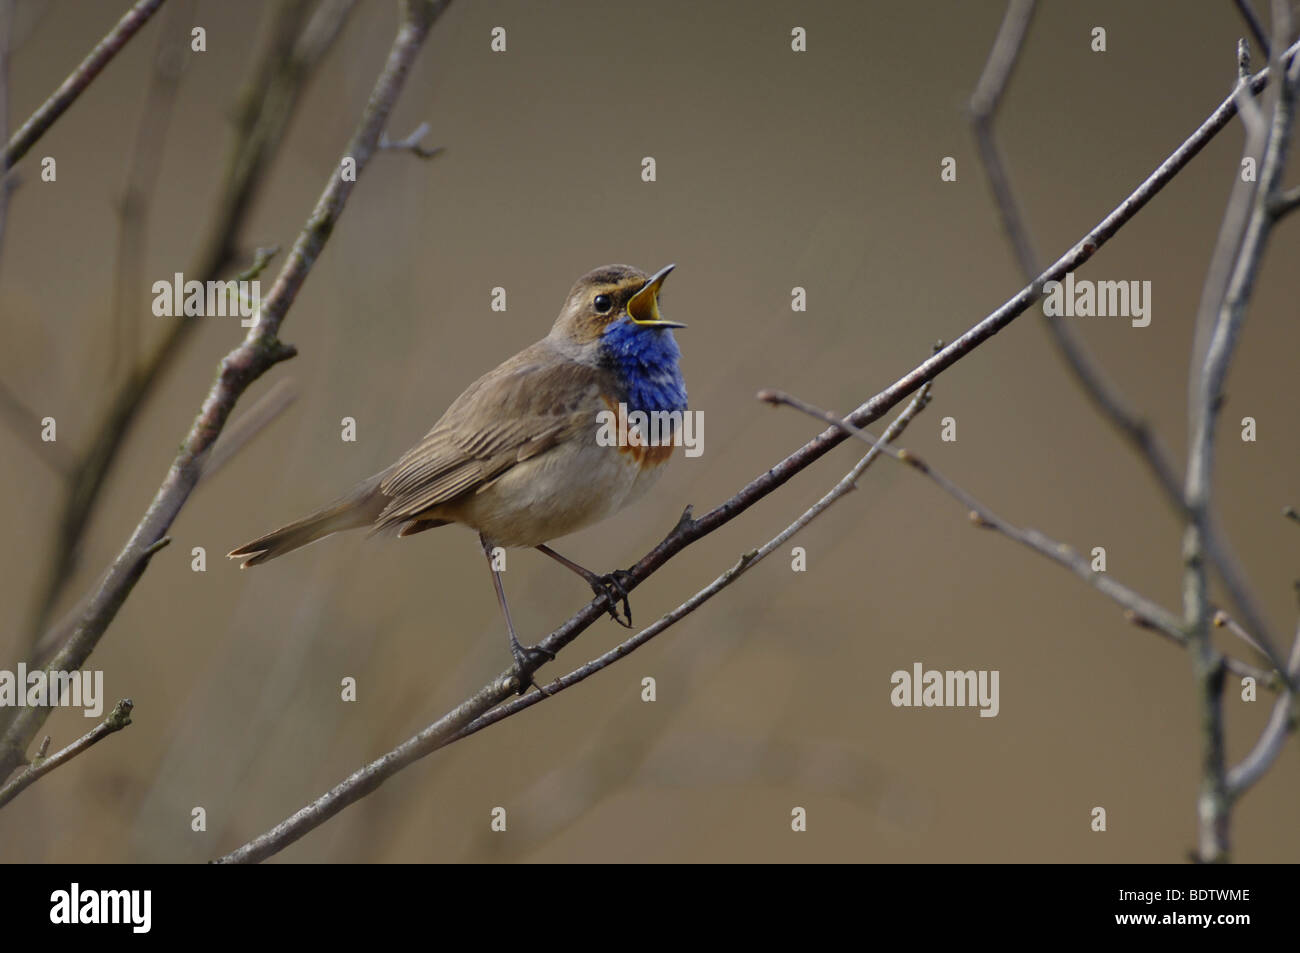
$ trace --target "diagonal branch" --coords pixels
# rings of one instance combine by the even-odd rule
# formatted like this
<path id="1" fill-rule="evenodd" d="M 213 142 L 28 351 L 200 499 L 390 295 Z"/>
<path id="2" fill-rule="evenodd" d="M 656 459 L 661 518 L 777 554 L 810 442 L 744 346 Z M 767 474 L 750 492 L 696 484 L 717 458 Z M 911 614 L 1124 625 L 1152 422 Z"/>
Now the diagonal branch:
<path id="1" fill-rule="evenodd" d="M 7 172 L 30 149 L 91 83 L 107 64 L 114 57 L 161 6 L 164 0 L 138 0 L 57 89 L 28 119 L 10 139 L 0 159 L 0 172 Z"/>
<path id="2" fill-rule="evenodd" d="M 205 461 L 196 489 L 201 489 L 212 475 L 283 413 L 296 398 L 296 386 L 291 379 L 281 379 L 271 386 L 246 410 L 228 423 Z M 103 580 L 105 573 L 85 595 L 55 623 L 48 628 L 33 648 L 33 657 L 36 665 L 44 665 L 47 656 L 73 632 Z M 5 724 L 0 721 L 0 734 Z"/>
<path id="3" fill-rule="evenodd" d="M 48 745 L 49 737 L 43 742 L 41 754 L 25 769 L 0 788 L 0 807 L 6 805 L 25 789 L 56 768 L 85 751 L 109 735 L 121 730 L 131 723 L 130 715 L 133 709 L 133 700 L 123 699 L 117 702 L 108 716 L 100 723 L 80 738 L 49 757 L 43 757 L 43 749 Z"/>
<path id="4" fill-rule="evenodd" d="M 1018 527 L 997 516 L 970 494 L 913 453 L 888 447 L 886 437 L 879 440 L 846 420 L 795 397 L 776 390 L 759 391 L 758 399 L 774 404 L 789 406 L 833 426 L 875 447 L 881 447 L 886 454 L 920 472 L 968 510 L 972 524 L 979 528 L 992 529 L 1066 568 L 1125 609 L 1131 621 L 1144 627 L 1154 629 L 1179 644 L 1186 643 L 1186 636 L 1178 617 L 1107 574 L 1095 572 L 1087 560 L 1072 548 L 1036 530 Z"/>
<path id="5" fill-rule="evenodd" d="M 1154 630 L 1180 645 L 1187 645 L 1186 631 L 1178 617 L 1126 586 L 1093 571 L 1088 562 L 1069 546 L 1049 538 L 1037 530 L 1020 528 L 1006 522 L 964 490 L 909 451 L 884 446 L 884 452 L 924 474 L 950 496 L 967 508 L 972 523 L 979 528 L 992 529 L 1066 568 L 1125 608 L 1127 621 L 1142 628 Z M 878 441 L 868 433 L 829 412 L 779 391 L 763 390 L 757 397 L 769 403 L 786 405 L 838 427 L 875 448 L 894 440 L 887 434 Z M 1270 688 L 1280 688 L 1277 675 L 1232 658 L 1224 659 L 1227 669 L 1243 676 L 1253 677 Z M 1243 633 L 1243 637 L 1254 646 L 1254 641 Z"/>
<path id="6" fill-rule="evenodd" d="M 192 22 L 196 0 L 171 5 L 161 20 L 150 79 L 141 109 L 125 178 L 117 204 L 118 223 L 112 295 L 111 347 L 108 368 L 110 383 L 114 382 L 123 370 L 132 373 L 139 348 L 140 326 L 137 303 L 145 298 L 143 272 L 145 247 L 152 200 L 182 74 L 188 61 L 183 52 Z"/>
<path id="7" fill-rule="evenodd" d="M 435 158 L 445 151 L 445 147 L 429 147 L 424 145 L 422 141 L 431 129 L 427 121 L 422 123 L 407 136 L 399 140 L 390 140 L 386 134 L 382 135 L 378 146 L 380 150 L 408 151 L 420 158 L 427 159 Z"/>
<path id="8" fill-rule="evenodd" d="M 221 360 L 216 378 L 155 497 L 93 596 L 75 630 L 50 661 L 48 667 L 63 671 L 80 670 L 147 566 L 152 547 L 163 537 L 199 480 L 205 461 L 239 397 L 259 377 L 277 363 L 294 356 L 295 350 L 278 339 L 280 326 L 331 233 L 361 173 L 366 168 L 397 97 L 434 21 L 450 0 L 406 0 L 398 32 L 357 127 L 343 154 L 355 161 L 356 176 L 343 176 L 337 165 L 264 302 L 258 320 L 243 342 Z M 48 707 L 19 708 L 0 738 L 0 778 L 6 777 L 21 761 L 23 754 L 48 715 Z"/>
<path id="9" fill-rule="evenodd" d="M 1296 693 L 1289 690 L 1276 700 L 1264 729 L 1253 748 L 1240 763 L 1227 772 L 1225 784 L 1228 796 L 1234 800 L 1242 795 L 1262 777 L 1277 759 L 1288 736 L 1296 730 Z M 1298 627 L 1291 649 L 1289 663 L 1289 675 L 1293 683 L 1300 680 L 1300 627 Z"/>
<path id="10" fill-rule="evenodd" d="M 1040 270 L 1035 252 L 1011 185 L 1002 154 L 994 133 L 994 121 L 1023 46 L 1036 6 L 1036 0 L 1011 0 L 1004 15 L 1004 19 L 969 104 L 970 119 L 984 167 L 1008 237 L 1023 275 L 1031 280 Z"/>
<path id="11" fill-rule="evenodd" d="M 295 0 L 279 5 L 271 26 L 272 39 L 264 56 L 260 58 L 239 97 L 234 141 L 227 163 L 223 184 L 205 240 L 188 273 L 205 283 L 223 275 L 236 257 L 236 242 L 257 191 L 268 173 L 308 79 L 339 33 L 353 5 L 353 0 L 327 0 L 306 20 L 306 3 Z M 196 329 L 199 323 L 180 319 L 169 328 L 147 357 L 132 369 L 92 428 L 92 444 L 79 456 L 66 487 L 58 525 L 28 628 L 28 645 L 34 645 L 45 635 L 55 608 L 76 567 L 81 544 L 100 494 L 129 432 L 141 410 Z M 0 712 L 0 727 L 6 721 Z"/>

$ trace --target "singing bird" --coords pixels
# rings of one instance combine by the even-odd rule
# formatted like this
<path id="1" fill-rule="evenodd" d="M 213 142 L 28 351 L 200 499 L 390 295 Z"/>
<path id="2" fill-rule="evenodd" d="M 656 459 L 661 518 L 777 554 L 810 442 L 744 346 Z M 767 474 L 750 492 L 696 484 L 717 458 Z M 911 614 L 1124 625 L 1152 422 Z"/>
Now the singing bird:
<path id="1" fill-rule="evenodd" d="M 353 528 L 396 529 L 401 537 L 457 522 L 478 532 L 505 620 L 512 654 L 521 671 L 550 655 L 536 646 L 523 646 L 517 637 L 492 553 L 495 547 L 534 547 L 579 575 L 598 593 L 606 596 L 610 613 L 620 623 L 616 607 L 621 598 L 629 627 L 631 619 L 620 571 L 599 576 L 552 550 L 546 543 L 610 516 L 643 494 L 659 475 L 673 450 L 672 442 L 629 439 L 614 443 L 597 440 L 603 411 L 685 412 L 688 396 L 679 366 L 680 350 L 671 330 L 686 326 L 660 317 L 658 294 L 673 264 L 651 275 L 626 265 L 610 265 L 590 272 L 575 283 L 549 334 L 472 383 L 450 406 L 426 436 L 391 465 L 320 510 L 243 545 L 227 554 L 243 560 L 241 568 L 258 565 L 336 532 Z"/>

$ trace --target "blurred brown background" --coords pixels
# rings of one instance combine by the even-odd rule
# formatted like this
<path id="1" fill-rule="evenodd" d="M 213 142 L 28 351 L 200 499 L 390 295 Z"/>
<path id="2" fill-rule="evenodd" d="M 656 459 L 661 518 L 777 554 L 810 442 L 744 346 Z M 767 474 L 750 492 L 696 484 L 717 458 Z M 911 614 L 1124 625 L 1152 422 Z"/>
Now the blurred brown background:
<path id="1" fill-rule="evenodd" d="M 691 326 L 679 334 L 692 405 L 705 413 L 705 455 L 681 457 L 637 507 L 559 543 L 560 551 L 597 570 L 630 565 L 671 527 L 685 503 L 710 508 L 820 429 L 752 399 L 759 387 L 778 387 L 847 411 L 985 315 L 1021 286 L 991 203 L 963 110 L 1003 14 L 1001 2 L 961 3 L 601 3 L 457 2 L 436 26 L 393 115 L 396 137 L 428 119 L 441 159 L 382 154 L 369 167 L 283 329 L 301 355 L 258 382 L 241 407 L 286 376 L 297 382 L 298 402 L 191 498 L 172 535 L 90 661 L 104 671 L 107 699 L 134 698 L 134 725 L 40 782 L 0 814 L 0 859 L 8 861 L 202 861 L 242 844 L 440 715 L 508 663 L 504 630 L 475 537 L 456 527 L 399 541 L 342 535 L 250 573 L 225 562 L 223 552 L 320 504 L 404 451 L 472 378 L 545 333 L 575 277 L 602 263 L 679 264 L 665 291 L 665 312 Z M 1190 660 L 1058 567 L 969 525 L 961 509 L 917 476 L 885 463 L 802 537 L 809 571 L 792 573 L 788 551 L 600 677 L 418 764 L 279 856 L 287 861 L 578 860 L 1182 861 L 1194 842 L 1199 733 Z M 1230 89 L 1242 25 L 1229 2 L 1047 4 L 1040 10 L 998 126 L 1041 255 L 1054 258 L 1101 218 L 1195 128 Z M 937 381 L 934 404 L 904 440 L 1002 515 L 1088 550 L 1105 545 L 1113 575 L 1178 611 L 1180 528 L 1139 463 L 1085 403 L 1031 312 Z M 0 261 L 0 376 L 37 414 L 57 417 L 59 445 L 77 451 L 117 383 L 108 366 L 116 210 L 165 7 L 21 164 Z M 1216 481 L 1221 515 L 1277 631 L 1292 632 L 1299 533 L 1278 514 L 1299 499 L 1296 262 L 1300 220 L 1275 232 L 1230 381 Z M 1242 141 L 1234 123 L 1084 270 L 1082 278 L 1152 280 L 1154 321 L 1139 331 L 1120 319 L 1076 319 L 1076 329 L 1182 462 L 1190 328 Z M 156 180 L 144 258 L 149 283 L 190 265 L 210 218 L 229 141 L 233 98 L 263 43 L 270 4 L 200 0 L 184 15 L 207 30 L 207 53 L 189 55 Z M 240 243 L 288 247 L 339 160 L 398 22 L 396 3 L 362 0 L 310 86 Z M 65 611 L 114 557 L 157 488 L 222 356 L 242 333 L 235 319 L 207 318 L 130 435 L 91 526 Z M 59 512 L 59 481 L 8 427 L 0 431 L 6 545 L 0 552 L 0 667 L 15 663 Z M 634 594 L 634 618 L 647 624 L 786 525 L 851 465 L 859 448 L 843 447 L 741 518 L 688 550 Z M 118 18 L 124 2 L 17 3 L 10 127 L 30 113 Z M 1234 849 L 1243 862 L 1300 859 L 1295 797 L 1300 764 L 1294 743 L 1235 811 Z M 891 707 L 889 674 L 912 666 L 1001 670 L 1001 713 Z M 548 632 L 590 597 L 582 584 L 536 553 L 513 552 L 505 581 L 524 638 Z M 1272 695 L 1250 705 L 1228 690 L 1229 755 L 1240 759 L 1262 727 Z M 625 636 L 606 619 L 541 673 L 566 672 Z M 47 722 L 57 748 L 93 724 L 65 710 Z M 143 299 L 137 313 L 149 340 L 166 327 Z M 489 811 L 508 808 L 509 833 L 489 833 Z M 1243 415 L 1259 420 L 1258 443 L 1237 440 Z M 58 158 L 57 183 L 38 180 L 43 155 Z M 507 28 L 508 53 L 489 51 L 491 27 Z M 808 53 L 790 52 L 792 26 L 808 29 Z M 958 158 L 958 182 L 940 182 L 940 159 Z M 808 288 L 808 313 L 789 310 L 794 285 Z M 793 806 L 808 808 L 808 832 L 789 831 Z M 1089 831 L 1093 806 L 1107 808 L 1109 832 Z M 339 701 L 342 677 L 359 680 L 357 703 Z M 957 443 L 937 439 L 945 415 L 958 419 Z M 638 700 L 644 676 L 658 678 L 658 702 Z M 658 182 L 639 181 L 644 155 L 658 159 Z M 1089 31 L 1106 27 L 1108 52 L 1091 53 Z M 508 289 L 509 311 L 490 311 L 492 287 Z M 206 547 L 208 571 L 191 572 L 191 547 Z M 340 441 L 342 417 L 358 420 L 357 443 Z M 208 811 L 207 833 L 189 830 L 194 805 Z"/>

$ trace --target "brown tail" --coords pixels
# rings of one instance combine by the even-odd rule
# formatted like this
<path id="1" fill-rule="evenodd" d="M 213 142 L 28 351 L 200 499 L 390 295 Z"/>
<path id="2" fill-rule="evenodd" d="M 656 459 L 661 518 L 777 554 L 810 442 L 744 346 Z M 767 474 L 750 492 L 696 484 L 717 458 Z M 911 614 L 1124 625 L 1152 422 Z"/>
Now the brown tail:
<path id="1" fill-rule="evenodd" d="M 312 514 L 260 537 L 227 553 L 230 558 L 244 558 L 240 568 L 258 565 L 339 531 L 372 525 L 386 504 L 387 499 L 378 489 L 386 472 L 382 472 L 364 481 L 343 497 Z"/>

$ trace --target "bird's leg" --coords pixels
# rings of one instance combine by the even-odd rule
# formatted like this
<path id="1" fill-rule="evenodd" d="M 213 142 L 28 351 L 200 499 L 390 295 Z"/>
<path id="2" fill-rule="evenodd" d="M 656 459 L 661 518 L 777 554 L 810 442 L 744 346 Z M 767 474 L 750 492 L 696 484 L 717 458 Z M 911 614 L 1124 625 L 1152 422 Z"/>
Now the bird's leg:
<path id="1" fill-rule="evenodd" d="M 595 574 L 543 544 L 534 547 L 583 578 L 589 585 L 597 596 L 605 595 L 607 602 L 607 610 L 613 620 L 628 628 L 633 627 L 630 611 L 629 595 L 625 582 L 629 577 L 629 573 L 623 570 L 616 570 L 602 576 Z M 626 620 L 620 618 L 617 608 L 621 600 Z"/>
<path id="2" fill-rule="evenodd" d="M 520 686 L 519 694 L 523 694 L 529 685 L 536 687 L 541 694 L 548 694 L 533 678 L 532 673 L 546 661 L 554 659 L 554 654 L 538 645 L 530 646 L 523 646 L 518 639 L 512 621 L 499 571 L 493 565 L 492 548 L 486 539 L 480 534 L 480 541 L 489 564 L 498 601 L 507 625 L 510 647 L 519 675 Z"/>

